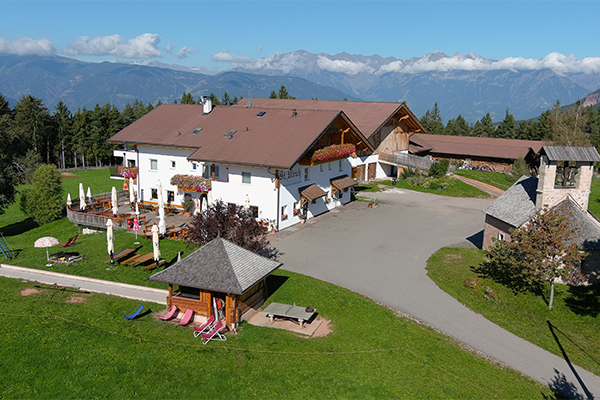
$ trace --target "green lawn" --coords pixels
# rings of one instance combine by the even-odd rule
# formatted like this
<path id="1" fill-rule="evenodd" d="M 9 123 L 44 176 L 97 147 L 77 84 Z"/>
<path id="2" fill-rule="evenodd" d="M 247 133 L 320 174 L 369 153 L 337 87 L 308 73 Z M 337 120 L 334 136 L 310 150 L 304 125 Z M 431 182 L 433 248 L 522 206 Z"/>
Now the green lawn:
<path id="1" fill-rule="evenodd" d="M 486 172 L 470 170 L 461 170 L 457 169 L 454 173 L 457 175 L 477 180 L 481 182 L 489 184 L 503 190 L 507 190 L 513 183 L 507 178 L 506 174 L 502 173 L 494 172 Z"/>
<path id="2" fill-rule="evenodd" d="M 600 219 L 600 178 L 593 178 L 592 180 L 591 191 L 588 208 L 590 212 Z"/>
<path id="3" fill-rule="evenodd" d="M 332 321 L 333 333 L 325 337 L 309 339 L 286 331 L 242 324 L 235 335 L 230 333 L 226 342 L 214 342 L 204 346 L 193 337 L 191 329 L 157 322 L 150 313 L 128 324 L 121 315 L 136 310 L 138 301 L 102 295 L 43 291 L 24 297 L 20 292 L 35 285 L 0 277 L 0 298 L 4 312 L 0 314 L 2 352 L 0 398 L 11 398 L 290 398 L 432 398 L 477 399 L 540 398 L 552 395 L 549 390 L 511 370 L 494 366 L 478 356 L 464 351 L 444 337 L 421 325 L 397 316 L 391 311 L 345 289 L 294 273 L 279 270 L 270 281 L 280 285 L 268 301 L 311 305 L 318 309 L 321 316 Z M 146 303 L 153 312 L 162 310 L 162 306 Z M 72 296 L 84 298 L 83 302 L 69 302 Z"/>
<path id="4" fill-rule="evenodd" d="M 553 334 L 555 334 L 571 361 L 600 376 L 600 305 L 600 286 L 590 287 L 572 288 L 562 285 L 557 285 L 555 297 L 552 311 L 548 310 L 546 299 L 549 291 L 546 287 L 546 298 L 529 293 L 516 294 L 510 289 L 490 279 L 484 279 L 470 268 L 478 266 L 484 259 L 485 252 L 477 249 L 451 248 L 442 248 L 428 260 L 428 274 L 438 286 L 471 309 L 513 333 L 561 357 L 561 350 Z M 484 296 L 486 287 L 491 288 L 498 298 L 498 303 Z M 481 285 L 479 291 L 466 286 L 466 281 L 473 278 Z"/>
<path id="5" fill-rule="evenodd" d="M 410 183 L 408 180 L 398 180 L 394 186 L 391 180 L 387 180 L 375 182 L 364 182 L 354 187 L 357 196 L 357 200 L 362 201 L 369 201 L 371 198 L 361 198 L 360 192 L 379 192 L 383 190 L 380 186 L 389 189 L 394 188 L 398 188 L 453 197 L 471 197 L 486 198 L 491 196 L 486 193 L 457 179 L 449 177 L 443 177 L 445 178 L 428 181 L 435 183 L 430 186 L 421 186 Z"/>

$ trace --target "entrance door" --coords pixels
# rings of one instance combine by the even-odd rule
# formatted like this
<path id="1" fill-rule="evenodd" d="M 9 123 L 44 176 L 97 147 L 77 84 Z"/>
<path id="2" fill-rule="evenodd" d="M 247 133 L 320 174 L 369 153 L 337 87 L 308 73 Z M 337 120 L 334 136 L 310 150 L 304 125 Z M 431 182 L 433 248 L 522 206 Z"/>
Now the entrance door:
<path id="1" fill-rule="evenodd" d="M 368 180 L 374 180 L 376 177 L 376 163 L 369 163 L 368 166 Z"/>
<path id="2" fill-rule="evenodd" d="M 353 167 L 352 170 L 352 178 L 357 180 L 360 181 L 364 181 L 365 179 L 365 165 L 360 165 L 356 167 Z"/>

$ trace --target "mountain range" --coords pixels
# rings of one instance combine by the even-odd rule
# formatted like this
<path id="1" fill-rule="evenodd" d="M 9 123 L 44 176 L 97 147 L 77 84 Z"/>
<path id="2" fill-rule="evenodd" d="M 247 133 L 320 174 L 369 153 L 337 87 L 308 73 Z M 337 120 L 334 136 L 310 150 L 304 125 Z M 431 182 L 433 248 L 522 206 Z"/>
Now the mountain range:
<path id="1" fill-rule="evenodd" d="M 334 55 L 315 54 L 301 51 L 274 55 L 242 64 L 234 64 L 231 70 L 220 72 L 200 67 L 193 68 L 154 62 L 145 65 L 113 62 L 89 63 L 59 56 L 21 56 L 0 54 L 0 92 L 13 107 L 23 95 L 31 94 L 43 100 L 45 105 L 51 110 L 60 99 L 72 110 L 83 107 L 92 108 L 97 104 L 111 103 L 121 108 L 137 99 L 144 103 L 173 102 L 187 90 L 196 98 L 213 93 L 220 98 L 226 90 L 230 97 L 268 97 L 272 91 L 277 92 L 282 84 L 286 86 L 289 94 L 299 99 L 387 101 L 405 101 L 415 114 L 420 117 L 437 102 L 445 121 L 461 114 L 467 121 L 474 122 L 489 112 L 495 122 L 502 120 L 507 109 L 518 119 L 531 118 L 550 108 L 558 99 L 563 104 L 570 104 L 600 88 L 600 74 L 586 71 L 559 70 L 550 67 L 526 68 L 521 69 L 472 54 L 448 56 L 440 52 L 429 53 L 422 57 L 405 60 L 389 57 L 353 55 L 342 53 Z M 597 95 L 585 101 L 593 103 L 599 101 Z"/>

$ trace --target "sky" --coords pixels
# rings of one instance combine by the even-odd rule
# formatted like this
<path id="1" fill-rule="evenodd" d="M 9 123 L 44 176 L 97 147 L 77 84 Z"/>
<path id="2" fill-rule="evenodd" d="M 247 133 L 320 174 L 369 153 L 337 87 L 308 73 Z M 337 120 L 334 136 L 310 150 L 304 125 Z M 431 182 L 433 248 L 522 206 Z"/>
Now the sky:
<path id="1" fill-rule="evenodd" d="M 598 17 L 600 13 L 600 1 L 416 1 L 290 1 L 140 1 L 10 1 L 2 0 L 0 4 L 2 11 L 0 27 L 0 53 L 59 55 L 90 62 L 107 61 L 143 62 L 152 61 L 225 71 L 233 66 L 263 65 L 279 55 L 303 49 L 311 53 L 377 55 L 405 60 L 440 51 L 448 55 L 473 53 L 494 62 L 482 62 L 459 56 L 449 61 L 423 60 L 418 69 L 540 68 L 548 65 L 574 72 L 600 72 L 600 47 Z M 322 67 L 352 74 L 364 66 L 323 60 Z M 389 70 L 410 71 L 404 62 L 384 66 Z"/>

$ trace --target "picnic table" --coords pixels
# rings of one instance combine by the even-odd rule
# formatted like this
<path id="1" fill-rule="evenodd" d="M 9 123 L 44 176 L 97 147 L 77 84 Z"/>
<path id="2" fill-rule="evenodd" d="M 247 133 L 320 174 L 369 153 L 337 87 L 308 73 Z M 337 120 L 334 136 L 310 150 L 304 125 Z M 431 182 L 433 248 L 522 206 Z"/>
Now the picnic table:
<path id="1" fill-rule="evenodd" d="M 126 264 L 133 266 L 136 266 L 142 264 L 143 264 L 148 261 L 153 259 L 154 258 L 154 254 L 152 253 L 148 253 L 146 254 L 136 258 Z"/>
<path id="2" fill-rule="evenodd" d="M 304 322 L 309 320 L 313 317 L 317 310 L 309 307 L 303 307 L 295 305 L 291 305 L 273 302 L 263 310 L 270 319 L 272 324 L 277 317 L 295 320 L 299 322 L 302 328 L 303 326 Z"/>
<path id="3" fill-rule="evenodd" d="M 110 259 L 105 261 L 105 263 L 108 263 L 112 261 L 118 261 L 118 260 L 127 256 L 135 251 L 135 249 L 124 249 L 118 252 L 113 255 L 112 260 Z"/>

